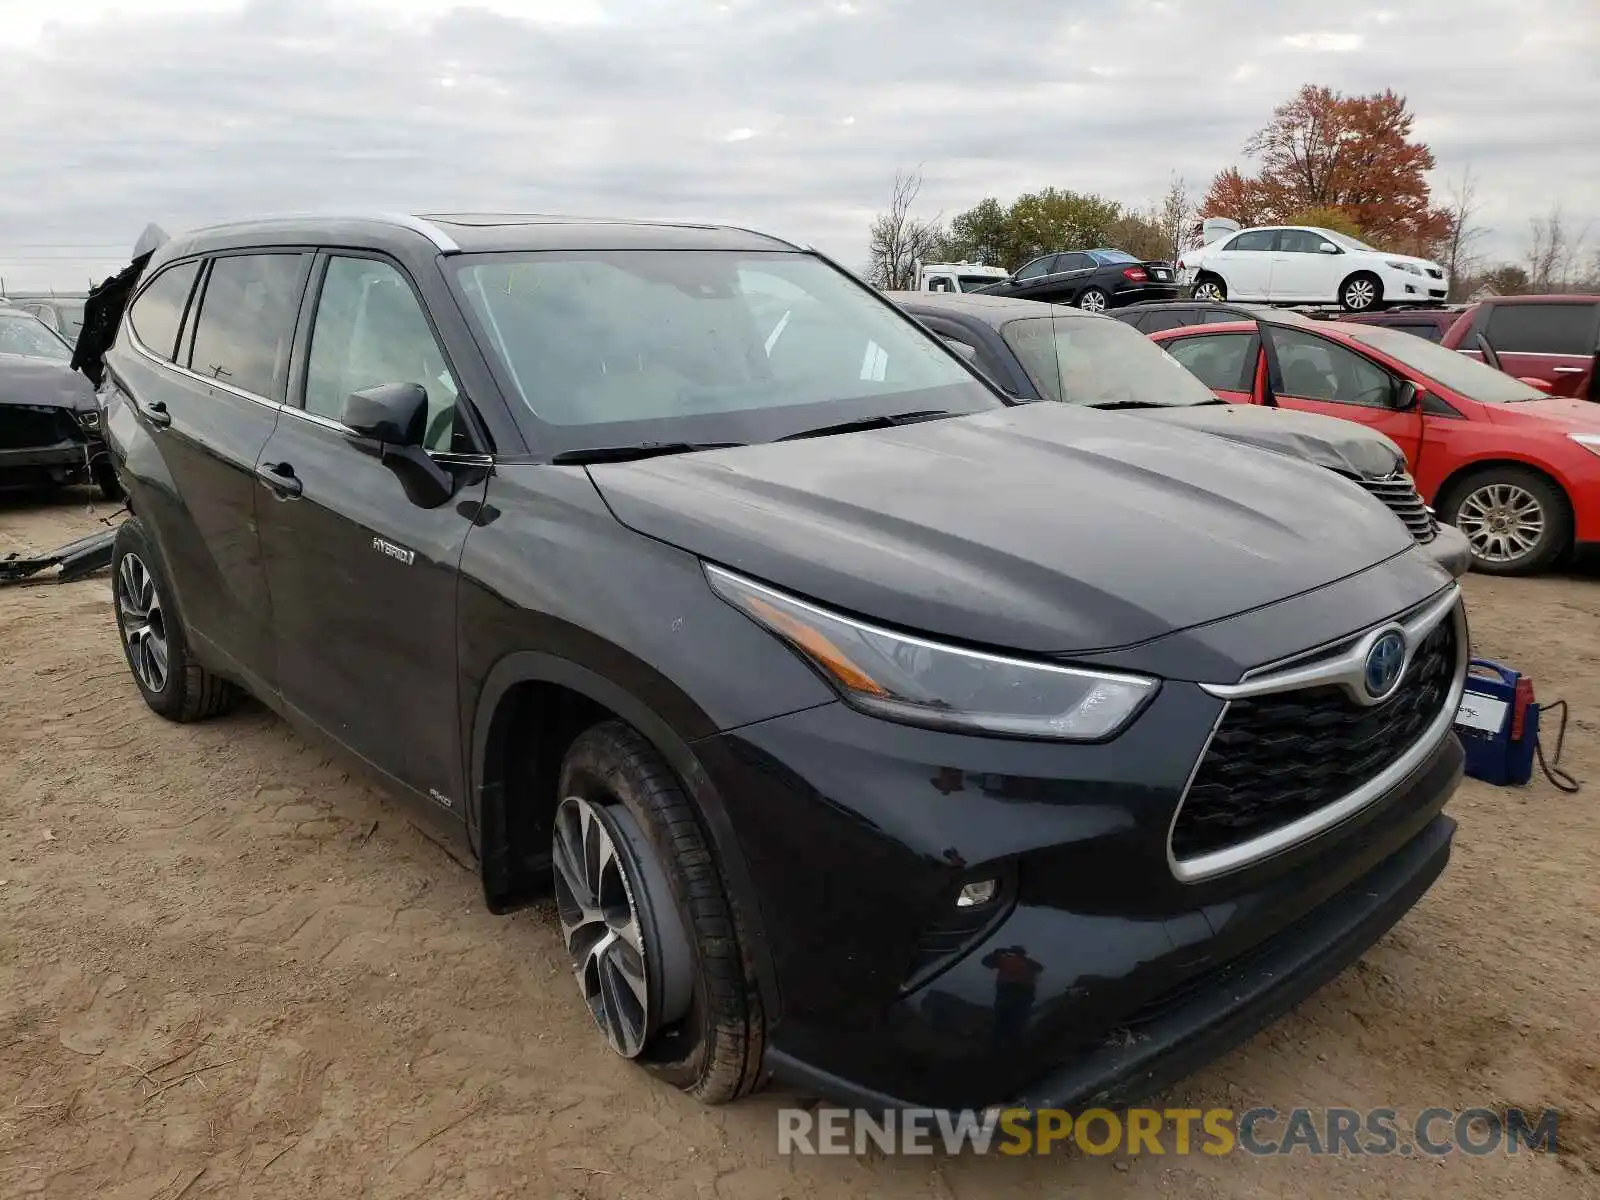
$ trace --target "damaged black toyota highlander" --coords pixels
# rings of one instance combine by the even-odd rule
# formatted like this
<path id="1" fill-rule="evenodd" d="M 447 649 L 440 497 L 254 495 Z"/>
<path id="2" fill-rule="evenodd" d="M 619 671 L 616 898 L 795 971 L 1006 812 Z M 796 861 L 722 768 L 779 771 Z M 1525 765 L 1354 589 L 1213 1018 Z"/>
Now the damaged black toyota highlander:
<path id="1" fill-rule="evenodd" d="M 479 866 L 488 905 L 507 912 L 551 887 L 579 991 L 610 1048 L 707 1102 L 727 1101 L 774 1077 L 795 1089 L 870 1105 L 1047 1106 L 1134 1100 L 1239 1042 L 1351 963 L 1417 901 L 1447 864 L 1454 824 L 1442 811 L 1463 765 L 1452 727 L 1469 651 L 1459 588 L 1380 501 L 1317 466 L 1135 415 L 1004 399 L 933 335 L 818 254 L 741 229 L 456 215 L 263 222 L 202 230 L 170 240 L 151 256 L 104 363 L 108 437 L 133 505 L 114 562 L 117 621 L 136 684 L 154 711 L 181 721 L 221 712 L 241 688 L 365 762 Z"/>

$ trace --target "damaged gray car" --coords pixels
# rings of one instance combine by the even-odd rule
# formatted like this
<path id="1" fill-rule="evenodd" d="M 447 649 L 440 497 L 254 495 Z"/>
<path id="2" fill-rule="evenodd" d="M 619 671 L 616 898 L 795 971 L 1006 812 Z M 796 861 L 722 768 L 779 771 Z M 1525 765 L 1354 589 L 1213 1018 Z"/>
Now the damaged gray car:
<path id="1" fill-rule="evenodd" d="M 1466 573 L 1472 559 L 1467 539 L 1452 527 L 1439 523 L 1417 493 L 1400 448 L 1383 434 L 1351 421 L 1274 407 L 1227 404 L 1155 344 L 1124 323 L 1073 308 L 983 295 L 889 292 L 888 297 L 940 337 L 1008 396 L 1027 401 L 1058 401 L 1105 409 L 1116 409 L 1302 459 L 1349 479 L 1387 506 L 1404 523 L 1417 544 L 1456 579 Z"/>
<path id="2" fill-rule="evenodd" d="M 92 383 L 71 367 L 72 349 L 53 331 L 29 313 L 0 306 L 0 489 L 29 489 L 96 483 L 107 498 L 116 499 L 122 494 L 101 437 L 99 407 Z"/>

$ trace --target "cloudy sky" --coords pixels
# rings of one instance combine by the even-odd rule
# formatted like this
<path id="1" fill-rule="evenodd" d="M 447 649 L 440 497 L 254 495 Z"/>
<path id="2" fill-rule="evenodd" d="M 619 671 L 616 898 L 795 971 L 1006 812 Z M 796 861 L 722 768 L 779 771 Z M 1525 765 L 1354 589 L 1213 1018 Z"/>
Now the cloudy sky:
<path id="1" fill-rule="evenodd" d="M 1346 0 L 519 0 L 0 0 L 0 274 L 12 290 L 51 284 L 76 288 L 118 266 L 147 220 L 171 229 L 231 216 L 316 209 L 551 211 L 729 220 L 812 242 L 855 265 L 863 260 L 866 227 L 899 167 L 924 169 L 923 215 L 953 214 L 989 193 L 1004 199 L 1052 183 L 1137 203 L 1159 195 L 1175 171 L 1200 192 L 1276 105 L 1307 80 L 1354 92 L 1393 87 L 1407 95 L 1439 160 L 1436 188 L 1469 166 L 1479 178 L 1486 251 L 1511 259 L 1525 252 L 1529 219 L 1557 200 L 1600 248 L 1600 4 L 1595 0 Z"/>

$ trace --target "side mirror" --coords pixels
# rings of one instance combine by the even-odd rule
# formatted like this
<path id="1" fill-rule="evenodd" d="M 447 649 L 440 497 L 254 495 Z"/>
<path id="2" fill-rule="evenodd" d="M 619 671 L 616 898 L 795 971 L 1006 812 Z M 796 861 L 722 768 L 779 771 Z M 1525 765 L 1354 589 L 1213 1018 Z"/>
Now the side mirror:
<path id="1" fill-rule="evenodd" d="M 341 417 L 342 424 L 358 435 L 394 447 L 421 446 L 425 438 L 428 400 L 426 389 L 415 382 L 384 384 L 354 392 L 347 397 Z"/>
<path id="2" fill-rule="evenodd" d="M 1426 392 L 1412 381 L 1404 381 L 1399 384 L 1396 394 L 1394 406 L 1399 412 L 1412 411 L 1420 407 Z"/>
<path id="3" fill-rule="evenodd" d="M 386 467 L 397 476 L 409 500 L 422 508 L 437 508 L 453 496 L 457 478 L 436 462 L 424 449 L 428 416 L 428 396 L 425 388 L 415 382 L 382 384 L 352 393 L 345 402 L 341 423 L 355 436 L 377 443 L 375 452 Z"/>
<path id="4" fill-rule="evenodd" d="M 1340 253 L 1339 247 L 1330 242 L 1324 241 L 1319 244 L 1318 249 L 1319 253 L 1332 254 L 1336 254 Z"/>

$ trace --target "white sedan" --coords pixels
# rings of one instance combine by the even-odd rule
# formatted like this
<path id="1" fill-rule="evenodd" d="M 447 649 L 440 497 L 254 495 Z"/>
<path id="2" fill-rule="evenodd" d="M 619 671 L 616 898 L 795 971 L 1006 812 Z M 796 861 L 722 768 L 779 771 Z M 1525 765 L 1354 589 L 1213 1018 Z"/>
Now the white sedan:
<path id="1" fill-rule="evenodd" d="M 1436 263 L 1424 259 L 1380 251 L 1346 235 L 1315 227 L 1260 227 L 1229 233 L 1196 250 L 1185 251 L 1178 262 L 1180 280 L 1196 299 L 1322 304 L 1337 304 L 1349 312 L 1369 312 L 1390 304 L 1444 304 L 1450 284 L 1445 271 Z"/>

